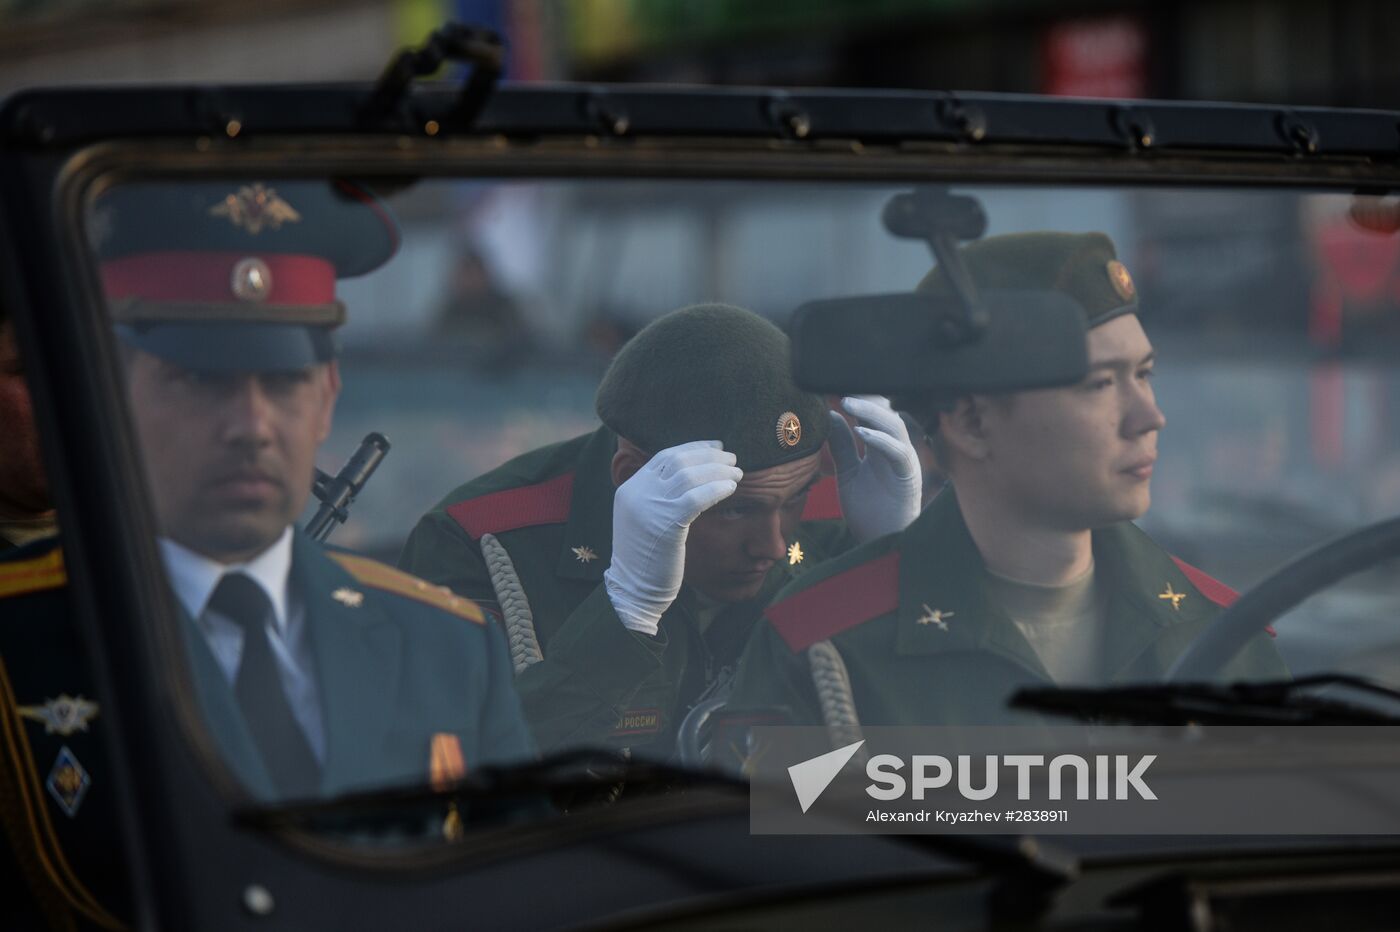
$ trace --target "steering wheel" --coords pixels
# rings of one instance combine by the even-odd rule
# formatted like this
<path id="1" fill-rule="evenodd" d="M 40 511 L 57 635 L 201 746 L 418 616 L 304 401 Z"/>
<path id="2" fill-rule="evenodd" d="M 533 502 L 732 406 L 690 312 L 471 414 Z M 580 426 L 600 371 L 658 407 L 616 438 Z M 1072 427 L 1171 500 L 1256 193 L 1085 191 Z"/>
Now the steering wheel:
<path id="1" fill-rule="evenodd" d="M 1287 563 L 1241 597 L 1214 620 L 1211 625 L 1191 642 L 1165 675 L 1166 682 L 1197 682 L 1212 679 L 1242 650 L 1248 641 L 1268 624 L 1313 594 L 1334 583 L 1400 555 L 1400 518 L 1391 518 L 1343 535 L 1305 552 Z"/>

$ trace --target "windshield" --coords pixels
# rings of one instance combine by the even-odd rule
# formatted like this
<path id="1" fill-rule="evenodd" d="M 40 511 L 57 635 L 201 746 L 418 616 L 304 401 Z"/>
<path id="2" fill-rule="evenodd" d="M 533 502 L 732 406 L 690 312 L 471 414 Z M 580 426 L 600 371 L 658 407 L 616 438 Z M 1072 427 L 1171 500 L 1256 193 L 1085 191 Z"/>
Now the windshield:
<path id="1" fill-rule="evenodd" d="M 122 353 L 129 400 L 200 718 L 227 766 L 255 800 L 273 802 L 461 780 L 483 769 L 584 747 L 663 761 L 742 768 L 744 755 L 712 721 L 821 723 L 828 703 L 812 658 L 833 646 L 862 725 L 994 725 L 1034 720 L 1006 703 L 1025 686 L 1154 683 L 1234 597 L 1310 546 L 1400 510 L 1400 450 L 1390 429 L 1399 395 L 1400 212 L 1391 201 L 1345 193 L 1214 189 L 566 179 L 311 179 L 270 176 L 121 183 L 90 203 L 87 236 Z M 1025 374 L 1057 349 L 955 335 L 926 359 L 895 317 L 871 312 L 848 345 L 853 398 L 793 377 L 788 347 L 795 311 L 813 301 L 919 295 L 961 327 L 984 296 L 992 332 L 1021 315 L 1066 310 L 1087 355 L 1056 377 Z M 1393 588 L 1372 577 L 1278 619 L 1222 665 L 1221 680 L 1265 680 L 1347 669 L 1400 688 Z M 973 222 L 899 226 L 889 205 L 906 196 L 956 198 Z M 975 380 L 953 385 L 953 358 L 974 359 Z"/>

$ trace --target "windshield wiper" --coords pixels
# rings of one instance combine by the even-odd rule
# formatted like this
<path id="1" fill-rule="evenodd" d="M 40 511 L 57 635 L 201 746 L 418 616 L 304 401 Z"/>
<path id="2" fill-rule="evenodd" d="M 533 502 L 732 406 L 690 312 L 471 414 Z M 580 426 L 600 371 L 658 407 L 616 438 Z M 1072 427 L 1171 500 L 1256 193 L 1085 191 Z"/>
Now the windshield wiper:
<path id="1" fill-rule="evenodd" d="M 1112 720 L 1155 725 L 1211 724 L 1340 725 L 1400 725 L 1400 692 L 1362 677 L 1342 674 L 1323 674 L 1291 680 L 1221 684 L 1208 683 L 1141 685 L 1095 688 L 1037 688 L 1020 690 L 1011 697 L 1010 706 L 1089 720 Z M 1341 686 L 1395 702 L 1397 712 L 1390 712 L 1358 703 L 1320 697 L 1307 691 L 1320 686 Z"/>
<path id="2" fill-rule="evenodd" d="M 537 761 L 505 766 L 483 766 L 455 783 L 439 788 L 426 785 L 407 786 L 347 794 L 327 799 L 300 800 L 243 809 L 233 815 L 239 824 L 262 829 L 332 827 L 339 830 L 413 825 L 413 820 L 454 809 L 467 821 L 490 820 L 530 814 L 548 814 L 552 809 L 561 812 L 617 800 L 623 793 L 656 793 L 704 786 L 748 793 L 748 784 L 742 779 L 711 770 L 691 769 L 662 762 L 635 759 L 603 749 L 582 749 L 554 754 Z"/>

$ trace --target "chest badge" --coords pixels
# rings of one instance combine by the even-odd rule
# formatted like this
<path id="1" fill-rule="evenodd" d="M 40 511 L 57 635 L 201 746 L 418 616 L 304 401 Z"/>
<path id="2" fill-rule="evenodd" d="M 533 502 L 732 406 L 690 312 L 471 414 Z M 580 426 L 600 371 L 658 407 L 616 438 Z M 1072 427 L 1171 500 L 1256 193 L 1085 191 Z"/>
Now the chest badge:
<path id="1" fill-rule="evenodd" d="M 98 704 L 85 699 L 80 695 L 76 697 L 61 693 L 57 698 L 46 700 L 42 706 L 21 706 L 16 709 L 21 717 L 44 723 L 46 733 L 57 734 L 66 737 L 80 731 L 87 732 L 90 721 L 98 715 L 99 709 Z"/>
<path id="2" fill-rule="evenodd" d="M 925 603 L 920 606 L 924 610 L 917 620 L 918 625 L 934 625 L 942 631 L 948 631 L 947 619 L 955 616 L 955 612 L 932 609 Z"/>
<path id="3" fill-rule="evenodd" d="M 585 545 L 575 547 L 571 547 L 571 551 L 578 562 L 583 564 L 587 564 L 599 558 L 596 553 L 591 547 Z"/>
<path id="4" fill-rule="evenodd" d="M 364 595 L 360 592 L 347 587 L 343 587 L 334 591 L 331 597 L 336 601 L 349 608 L 358 608 L 362 606 L 364 601 Z"/>
<path id="5" fill-rule="evenodd" d="M 64 744 L 57 756 L 45 784 L 48 791 L 68 817 L 74 818 L 91 784 L 91 778 L 70 749 Z"/>
<path id="6" fill-rule="evenodd" d="M 801 563 L 805 556 L 799 542 L 794 542 L 788 549 L 788 559 L 790 565 L 796 565 Z"/>
<path id="7" fill-rule="evenodd" d="M 1187 593 L 1174 591 L 1173 587 L 1168 583 L 1164 592 L 1158 594 L 1158 599 L 1169 601 L 1174 611 L 1179 611 L 1180 602 L 1187 596 Z"/>

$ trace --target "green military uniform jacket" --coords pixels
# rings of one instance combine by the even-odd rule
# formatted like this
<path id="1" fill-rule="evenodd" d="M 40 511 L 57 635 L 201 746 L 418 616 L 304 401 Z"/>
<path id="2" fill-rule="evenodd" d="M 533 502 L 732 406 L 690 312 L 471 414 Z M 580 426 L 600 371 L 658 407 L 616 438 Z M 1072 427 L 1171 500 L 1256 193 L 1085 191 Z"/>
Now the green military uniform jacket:
<path id="1" fill-rule="evenodd" d="M 299 533 L 293 537 L 292 576 L 305 609 L 327 741 L 319 793 L 326 796 L 393 783 L 424 783 L 436 774 L 448 778 L 486 763 L 516 763 L 534 757 L 534 747 L 517 698 L 503 637 L 474 604 L 372 560 L 328 552 Z M 0 822 L 7 844 L 0 845 L 0 900 L 6 912 L 33 909 L 35 915 L 78 920 L 80 927 L 118 928 L 129 911 L 117 817 L 102 734 L 102 714 L 69 606 L 61 552 L 56 538 L 13 551 L 0 560 Z M 185 637 L 198 703 L 222 757 L 253 796 L 266 799 L 277 794 L 226 677 L 191 620 Z"/>
<path id="2" fill-rule="evenodd" d="M 668 757 L 675 745 L 675 730 L 689 708 L 707 692 L 728 680 L 763 606 L 781 587 L 824 558 L 852 545 L 839 511 L 834 480 L 821 480 L 810 494 L 796 542 L 803 556 L 775 566 L 757 599 L 725 607 L 701 633 L 696 595 L 686 587 L 660 621 L 658 637 L 629 632 L 613 609 L 601 579 L 611 557 L 613 484 L 610 472 L 617 436 L 604 426 L 590 434 L 524 454 L 449 493 L 412 531 L 399 564 L 407 571 L 479 601 L 498 600 L 481 547 L 481 537 L 491 533 L 509 554 L 532 614 L 543 659 L 517 672 L 517 685 L 537 740 L 545 750 L 584 745 L 614 746 Z"/>
<path id="3" fill-rule="evenodd" d="M 827 639 L 837 648 L 847 668 L 859 721 L 865 725 L 1029 724 L 1035 715 L 1006 709 L 1006 700 L 1019 688 L 1052 685 L 1051 677 L 1013 621 L 989 599 L 984 589 L 985 569 L 950 486 L 903 532 L 870 542 L 830 562 L 785 589 L 771 605 L 744 656 L 728 706 L 732 710 L 782 709 L 793 723 L 821 724 L 823 720 L 806 649 Z M 1220 582 L 1168 555 L 1131 522 L 1124 522 L 1093 532 L 1096 584 L 1108 586 L 1103 657 L 1111 682 L 1155 682 L 1236 595 Z M 1268 636 L 1261 634 L 1226 668 L 1228 678 L 1287 678 L 1287 670 Z"/>

